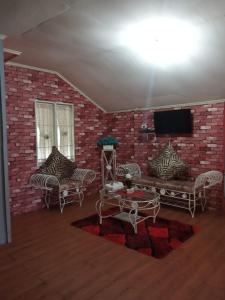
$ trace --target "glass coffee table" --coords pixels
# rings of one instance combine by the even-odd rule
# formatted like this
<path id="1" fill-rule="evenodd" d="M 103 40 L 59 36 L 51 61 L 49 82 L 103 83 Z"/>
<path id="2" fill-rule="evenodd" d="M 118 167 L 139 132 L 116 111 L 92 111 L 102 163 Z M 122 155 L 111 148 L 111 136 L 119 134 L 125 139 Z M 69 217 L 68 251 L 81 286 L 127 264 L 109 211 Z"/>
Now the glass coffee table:
<path id="1" fill-rule="evenodd" d="M 114 217 L 126 221 L 130 222 L 134 229 L 134 232 L 137 233 L 137 224 L 149 218 L 153 218 L 153 223 L 155 221 L 160 209 L 160 196 L 158 193 L 149 191 L 142 189 L 137 189 L 130 193 L 128 193 L 125 189 L 112 192 L 105 189 L 100 189 L 100 199 L 96 201 L 96 209 L 99 216 L 99 221 L 101 225 L 103 219 L 109 217 Z M 113 207 L 118 207 L 119 211 L 107 214 L 107 211 L 103 213 L 102 209 L 108 206 Z M 142 211 L 146 211 L 147 214 L 137 214 Z"/>

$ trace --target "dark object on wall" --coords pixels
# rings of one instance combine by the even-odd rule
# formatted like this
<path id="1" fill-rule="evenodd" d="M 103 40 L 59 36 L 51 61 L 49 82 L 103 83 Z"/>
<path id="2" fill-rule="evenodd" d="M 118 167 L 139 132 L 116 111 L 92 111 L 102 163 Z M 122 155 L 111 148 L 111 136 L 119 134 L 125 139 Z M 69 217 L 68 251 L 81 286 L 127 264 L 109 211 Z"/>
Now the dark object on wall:
<path id="1" fill-rule="evenodd" d="M 143 128 L 145 129 L 141 128 L 139 131 L 139 133 L 154 133 L 155 131 L 155 129 L 151 128 Z"/>
<path id="2" fill-rule="evenodd" d="M 189 109 L 178 109 L 180 110 L 176 110 L 164 111 L 154 112 L 154 119 L 155 133 L 158 134 L 188 134 L 192 133 L 192 117 L 191 110 Z"/>
<path id="3" fill-rule="evenodd" d="M 139 132 L 138 141 L 142 143 L 147 142 L 148 142 L 149 138 L 149 136 L 154 137 L 155 135 L 155 129 L 153 128 L 148 128 L 146 125 L 146 128 L 140 128 Z"/>

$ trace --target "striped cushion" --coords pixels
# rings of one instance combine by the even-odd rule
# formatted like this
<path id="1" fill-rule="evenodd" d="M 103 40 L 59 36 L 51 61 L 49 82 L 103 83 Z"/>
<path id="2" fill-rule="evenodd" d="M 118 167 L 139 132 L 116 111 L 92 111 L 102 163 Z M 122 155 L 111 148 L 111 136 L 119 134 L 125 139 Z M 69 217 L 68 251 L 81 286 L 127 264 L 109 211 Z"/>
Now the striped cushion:
<path id="1" fill-rule="evenodd" d="M 59 180 L 63 179 L 64 178 L 70 178 L 72 175 L 76 167 L 74 162 L 73 162 L 68 159 L 62 154 L 61 154 L 55 146 L 52 147 L 52 152 L 44 163 L 36 172 L 37 173 L 52 175 L 56 176 Z"/>
<path id="2" fill-rule="evenodd" d="M 162 179 L 167 180 L 177 177 L 178 177 L 187 171 L 187 167 L 184 161 L 181 160 L 173 148 L 170 144 L 167 144 L 159 155 L 151 161 L 150 160 L 149 164 L 151 175 L 155 176 Z"/>

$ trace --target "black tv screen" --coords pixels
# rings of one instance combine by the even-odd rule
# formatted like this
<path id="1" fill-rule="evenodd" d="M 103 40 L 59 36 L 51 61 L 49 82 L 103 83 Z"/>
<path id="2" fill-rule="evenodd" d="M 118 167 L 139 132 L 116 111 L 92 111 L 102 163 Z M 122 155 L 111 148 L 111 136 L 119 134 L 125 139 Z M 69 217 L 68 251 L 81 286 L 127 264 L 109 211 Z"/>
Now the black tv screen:
<path id="1" fill-rule="evenodd" d="M 189 109 L 182 109 L 178 110 L 164 111 L 154 112 L 154 121 L 155 133 L 158 134 L 183 134 L 192 133 L 192 117 L 191 110 Z"/>

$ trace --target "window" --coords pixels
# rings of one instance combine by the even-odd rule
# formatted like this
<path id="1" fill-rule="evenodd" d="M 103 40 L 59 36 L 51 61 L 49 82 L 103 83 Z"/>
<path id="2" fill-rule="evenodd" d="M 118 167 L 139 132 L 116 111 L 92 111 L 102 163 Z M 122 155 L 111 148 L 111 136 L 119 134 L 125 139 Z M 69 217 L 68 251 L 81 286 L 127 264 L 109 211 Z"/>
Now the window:
<path id="1" fill-rule="evenodd" d="M 51 152 L 52 146 L 56 146 L 62 154 L 64 154 L 68 159 L 74 160 L 74 122 L 73 105 L 40 101 L 36 101 L 35 105 L 36 123 L 37 149 L 37 156 L 38 164 L 44 162 Z"/>

